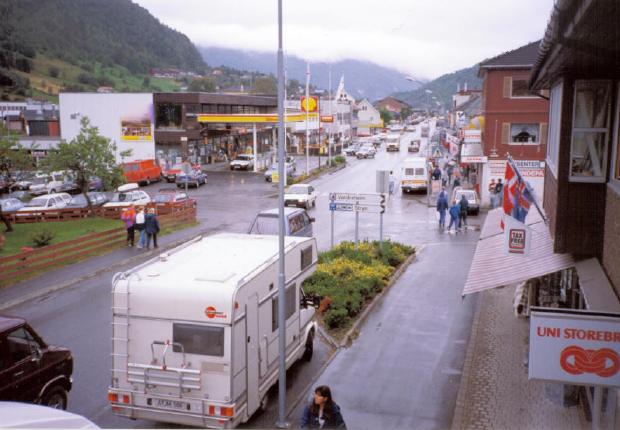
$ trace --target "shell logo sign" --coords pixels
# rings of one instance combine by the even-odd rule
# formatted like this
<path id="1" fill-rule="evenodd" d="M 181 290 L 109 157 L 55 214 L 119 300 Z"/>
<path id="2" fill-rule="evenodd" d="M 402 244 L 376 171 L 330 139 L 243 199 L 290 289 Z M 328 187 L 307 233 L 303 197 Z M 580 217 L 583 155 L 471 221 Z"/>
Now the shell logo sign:
<path id="1" fill-rule="evenodd" d="M 305 96 L 301 98 L 301 110 L 304 112 L 317 112 L 318 108 L 318 98 L 315 96 L 310 96 L 307 100 Z"/>

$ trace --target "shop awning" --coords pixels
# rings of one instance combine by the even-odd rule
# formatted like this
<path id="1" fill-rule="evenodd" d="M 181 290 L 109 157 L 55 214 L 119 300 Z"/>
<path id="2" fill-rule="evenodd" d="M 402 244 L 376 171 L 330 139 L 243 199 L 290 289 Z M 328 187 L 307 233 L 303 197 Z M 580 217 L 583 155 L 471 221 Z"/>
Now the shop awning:
<path id="1" fill-rule="evenodd" d="M 464 295 L 498 287 L 521 282 L 572 267 L 576 264 L 570 254 L 557 254 L 553 252 L 553 242 L 547 227 L 535 210 L 529 212 L 526 223 L 532 230 L 530 253 L 527 257 L 516 255 L 506 255 L 503 246 L 503 232 L 500 226 L 502 208 L 490 210 L 487 215 L 462 294 Z"/>
<path id="2" fill-rule="evenodd" d="M 461 153 L 460 155 L 462 163 L 486 163 L 487 158 L 484 154 L 480 143 L 466 143 L 461 146 Z"/>
<path id="3" fill-rule="evenodd" d="M 613 288 L 605 274 L 599 262 L 595 257 L 590 259 L 581 261 L 575 264 L 579 280 L 579 284 L 588 310 L 597 311 L 616 312 L 620 312 L 620 304 L 616 296 L 613 291 Z"/>

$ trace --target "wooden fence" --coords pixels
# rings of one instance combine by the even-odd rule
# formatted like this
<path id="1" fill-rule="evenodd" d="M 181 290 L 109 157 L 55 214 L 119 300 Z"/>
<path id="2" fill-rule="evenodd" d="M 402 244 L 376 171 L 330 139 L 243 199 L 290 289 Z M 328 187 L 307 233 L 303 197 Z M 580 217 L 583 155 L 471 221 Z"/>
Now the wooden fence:
<path id="1" fill-rule="evenodd" d="M 10 281 L 22 278 L 37 272 L 43 271 L 51 267 L 64 264 L 71 261 L 76 261 L 98 253 L 120 247 L 126 243 L 126 231 L 124 227 L 120 227 L 100 232 L 89 234 L 76 239 L 55 244 L 5 257 L 0 257 L 0 285 L 7 285 Z M 171 207 L 169 214 L 158 216 L 161 229 L 173 228 L 196 219 L 196 207 Z"/>
<path id="2" fill-rule="evenodd" d="M 92 212 L 87 208 L 63 208 L 61 209 L 31 210 L 15 212 L 4 212 L 4 215 L 14 223 L 52 222 L 57 221 L 67 221 L 87 218 Z M 168 203 L 161 205 L 150 203 L 144 206 L 147 208 L 155 208 L 157 215 L 166 215 L 178 212 L 180 210 L 195 208 L 195 201 L 188 206 L 186 203 Z M 97 207 L 92 209 L 95 215 L 101 217 L 109 219 L 120 219 L 120 215 L 124 207 Z"/>

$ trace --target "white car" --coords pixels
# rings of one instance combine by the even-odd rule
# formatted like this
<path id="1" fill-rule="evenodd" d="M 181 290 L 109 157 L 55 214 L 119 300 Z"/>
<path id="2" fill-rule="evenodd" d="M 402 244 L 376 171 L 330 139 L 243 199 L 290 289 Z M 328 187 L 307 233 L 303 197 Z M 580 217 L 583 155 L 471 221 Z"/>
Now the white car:
<path id="1" fill-rule="evenodd" d="M 284 196 L 285 206 L 295 206 L 304 207 L 306 210 L 313 206 L 316 206 L 316 201 L 318 194 L 312 185 L 306 184 L 295 184 L 290 187 L 287 191 Z"/>
<path id="2" fill-rule="evenodd" d="M 36 197 L 31 200 L 18 210 L 18 213 L 30 213 L 39 210 L 61 209 L 66 207 L 69 203 L 72 197 L 67 193 L 55 193 Z"/>
<path id="3" fill-rule="evenodd" d="M 118 187 L 111 200 L 102 206 L 105 207 L 124 207 L 133 204 L 136 206 L 142 206 L 151 202 L 150 196 L 144 191 L 140 190 L 137 183 L 130 183 Z"/>
<path id="4" fill-rule="evenodd" d="M 79 415 L 61 410 L 45 406 L 15 402 L 0 402 L 0 416 L 2 416 L 1 426 L 8 428 L 61 428 L 65 429 L 74 428 L 91 428 L 98 429 L 99 427 L 89 420 Z"/>
<path id="5" fill-rule="evenodd" d="M 254 168 L 254 156 L 247 154 L 241 154 L 236 157 L 236 159 L 230 162 L 230 170 L 250 170 Z"/>

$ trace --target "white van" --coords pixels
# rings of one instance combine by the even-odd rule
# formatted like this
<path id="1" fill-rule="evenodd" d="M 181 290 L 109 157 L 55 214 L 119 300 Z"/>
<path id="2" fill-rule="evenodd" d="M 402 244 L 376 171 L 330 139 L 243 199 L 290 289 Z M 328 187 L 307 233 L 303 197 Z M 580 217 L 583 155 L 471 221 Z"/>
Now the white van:
<path id="1" fill-rule="evenodd" d="M 400 141 L 401 137 L 400 134 L 388 134 L 386 138 L 386 151 L 400 151 Z"/>
<path id="2" fill-rule="evenodd" d="M 108 395 L 113 413 L 129 418 L 154 420 L 188 426 L 219 428 L 231 428 L 248 420 L 257 410 L 266 408 L 268 390 L 278 379 L 278 236 L 233 234 L 224 233 L 192 241 L 124 273 L 117 273 L 112 279 L 112 377 Z M 315 331 L 314 312 L 301 288 L 302 282 L 315 271 L 317 260 L 317 250 L 314 238 L 285 237 L 286 321 L 286 365 L 288 369 L 298 358 L 311 358 Z"/>
<path id="3" fill-rule="evenodd" d="M 429 177 L 428 164 L 426 158 L 422 157 L 411 157 L 404 160 L 402 169 L 401 182 L 401 189 L 403 193 L 418 190 L 422 190 L 427 191 Z"/>

